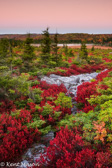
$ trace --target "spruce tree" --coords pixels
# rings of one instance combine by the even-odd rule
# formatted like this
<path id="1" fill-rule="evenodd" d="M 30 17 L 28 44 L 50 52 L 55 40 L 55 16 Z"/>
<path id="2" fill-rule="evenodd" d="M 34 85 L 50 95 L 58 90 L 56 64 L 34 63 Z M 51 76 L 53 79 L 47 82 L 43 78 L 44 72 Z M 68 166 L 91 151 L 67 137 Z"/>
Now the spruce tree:
<path id="1" fill-rule="evenodd" d="M 68 59 L 68 47 L 66 43 L 63 47 L 64 48 L 65 58 L 66 62 Z"/>
<path id="2" fill-rule="evenodd" d="M 32 62 L 35 57 L 34 51 L 34 47 L 30 45 L 33 43 L 33 40 L 30 36 L 30 34 L 28 34 L 24 44 L 24 52 L 22 56 L 22 59 L 24 63 L 25 68 L 29 70 L 30 67 Z"/>
<path id="3" fill-rule="evenodd" d="M 58 36 L 57 32 L 54 36 L 54 42 L 52 46 L 53 52 L 52 60 L 55 62 L 56 62 L 56 66 L 58 66 L 60 61 L 61 61 L 61 57 L 58 53 L 58 48 L 59 50 L 58 43 Z"/>
<path id="4" fill-rule="evenodd" d="M 79 54 L 80 58 L 87 60 L 88 54 L 87 49 L 84 41 L 83 43 L 82 41 L 81 46 L 81 50 Z"/>
<path id="5" fill-rule="evenodd" d="M 10 40 L 6 39 L 1 39 L 0 42 L 0 71 L 9 70 L 12 72 L 12 62 L 14 57 L 13 48 L 12 44 L 11 44 Z"/>
<path id="6" fill-rule="evenodd" d="M 92 46 L 91 51 L 94 51 L 94 46 Z"/>
<path id="7" fill-rule="evenodd" d="M 49 62 L 50 58 L 51 45 L 51 41 L 49 32 L 49 28 L 47 28 L 47 29 L 43 31 L 43 38 L 41 46 L 42 47 L 42 51 L 41 58 L 42 62 L 47 64 Z"/>
<path id="8" fill-rule="evenodd" d="M 0 42 L 0 64 L 1 66 L 6 65 L 4 66 L 8 65 L 6 63 L 8 55 L 8 51 L 9 45 L 8 39 L 1 39 Z"/>

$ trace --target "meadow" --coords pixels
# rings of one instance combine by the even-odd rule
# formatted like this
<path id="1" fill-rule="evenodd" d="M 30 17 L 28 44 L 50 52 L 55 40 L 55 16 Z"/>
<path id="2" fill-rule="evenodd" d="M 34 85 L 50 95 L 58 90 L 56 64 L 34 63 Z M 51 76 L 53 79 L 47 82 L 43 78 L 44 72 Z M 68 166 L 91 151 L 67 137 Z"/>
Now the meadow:
<path id="1" fill-rule="evenodd" d="M 0 115 L 0 162 L 13 162 L 20 158 L 24 151 L 30 147 L 34 142 L 38 143 L 41 137 L 50 131 L 54 131 L 56 135 L 54 139 L 50 141 L 50 145 L 46 149 L 45 153 L 37 160 L 38 166 L 32 166 L 42 168 L 46 167 L 61 168 L 112 168 L 112 48 L 104 49 L 98 49 L 93 46 L 87 49 L 85 43 L 82 42 L 81 48 L 69 48 L 65 45 L 62 47 L 58 47 L 58 36 L 56 35 L 53 43 L 51 43 L 48 30 L 46 29 L 43 34 L 44 38 L 41 46 L 37 47 L 31 46 L 32 39 L 28 34 L 28 36 L 23 43 L 11 41 L 7 39 L 1 39 L 0 42 Z M 99 72 L 97 77 L 89 82 L 85 82 L 78 86 L 77 93 L 75 97 L 71 94 L 71 97 L 67 95 L 67 88 L 62 84 L 59 86 L 55 84 L 52 85 L 40 80 L 43 76 L 47 76 L 54 74 L 66 77 L 67 76 L 83 74 L 93 72 Z M 72 114 L 71 110 L 74 105 L 73 101 L 76 102 L 77 110 L 76 115 Z"/>

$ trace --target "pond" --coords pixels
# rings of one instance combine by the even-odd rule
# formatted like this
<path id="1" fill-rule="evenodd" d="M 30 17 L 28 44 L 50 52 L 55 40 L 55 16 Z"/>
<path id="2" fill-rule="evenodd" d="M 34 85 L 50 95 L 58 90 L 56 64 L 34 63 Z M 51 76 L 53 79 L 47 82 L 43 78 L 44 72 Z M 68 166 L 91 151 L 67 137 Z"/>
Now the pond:
<path id="1" fill-rule="evenodd" d="M 62 46 L 67 45 L 69 47 L 80 47 L 82 45 L 79 43 L 72 43 L 68 44 L 58 44 L 59 47 L 64 47 Z M 41 46 L 41 44 L 31 44 L 32 46 L 37 47 Z M 90 43 L 92 44 L 86 44 L 86 46 L 93 46 L 95 44 Z"/>

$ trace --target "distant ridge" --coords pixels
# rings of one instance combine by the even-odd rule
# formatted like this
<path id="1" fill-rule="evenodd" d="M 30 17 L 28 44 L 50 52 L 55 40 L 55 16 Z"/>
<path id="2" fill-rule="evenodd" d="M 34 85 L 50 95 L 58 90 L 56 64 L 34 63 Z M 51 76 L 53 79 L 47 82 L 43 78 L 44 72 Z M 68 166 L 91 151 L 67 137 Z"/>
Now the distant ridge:
<path id="1" fill-rule="evenodd" d="M 82 41 L 86 40 L 86 42 L 91 43 L 98 43 L 102 44 L 107 43 L 112 44 L 112 34 L 95 34 L 79 33 L 68 33 L 64 34 L 58 34 L 58 37 L 59 43 L 80 43 Z M 0 34 L 0 39 L 3 38 L 13 39 L 18 40 L 25 40 L 27 36 L 27 34 Z M 40 43 L 43 37 L 42 34 L 30 33 L 32 34 L 30 34 L 33 39 L 34 39 L 35 43 Z M 50 34 L 51 40 L 55 39 L 54 38 L 54 34 Z"/>

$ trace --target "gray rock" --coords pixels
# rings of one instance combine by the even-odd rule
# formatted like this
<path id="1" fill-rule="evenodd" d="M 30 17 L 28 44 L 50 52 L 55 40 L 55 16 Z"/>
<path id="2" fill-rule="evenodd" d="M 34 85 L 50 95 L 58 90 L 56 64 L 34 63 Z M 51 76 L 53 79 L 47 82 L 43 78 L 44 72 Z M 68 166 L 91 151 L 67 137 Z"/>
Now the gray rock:
<path id="1" fill-rule="evenodd" d="M 58 86 L 62 84 L 64 84 L 67 90 L 68 90 L 68 94 L 70 91 L 73 95 L 74 93 L 74 97 L 76 94 L 78 85 L 82 84 L 84 82 L 88 82 L 92 79 L 97 78 L 95 77 L 99 74 L 95 72 L 90 74 L 89 73 L 77 75 L 73 75 L 69 77 L 63 77 L 58 75 L 52 74 L 51 73 L 50 77 L 46 77 L 46 76 L 41 79 L 41 81 L 45 81 L 49 84 L 57 84 Z"/>
<path id="2" fill-rule="evenodd" d="M 50 78 L 59 78 L 61 76 L 53 74 L 52 74 L 51 73 Z"/>

